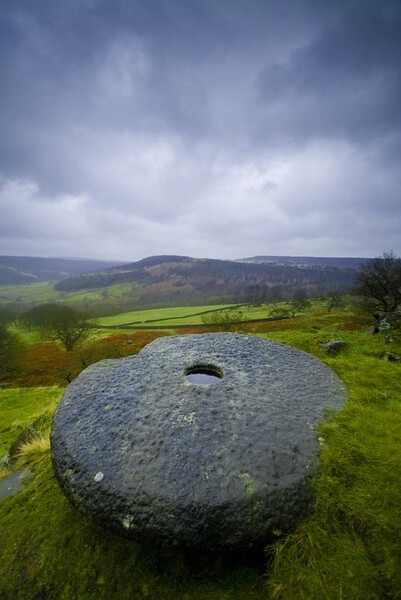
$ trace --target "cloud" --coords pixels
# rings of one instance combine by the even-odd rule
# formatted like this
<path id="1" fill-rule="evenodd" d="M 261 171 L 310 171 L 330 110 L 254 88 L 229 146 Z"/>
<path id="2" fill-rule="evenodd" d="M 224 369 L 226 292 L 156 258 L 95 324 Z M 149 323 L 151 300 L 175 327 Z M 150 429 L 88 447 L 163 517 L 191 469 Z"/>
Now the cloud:
<path id="1" fill-rule="evenodd" d="M 309 44 L 301 46 L 285 63 L 269 64 L 260 77 L 260 94 L 266 105 L 279 119 L 280 125 L 287 114 L 288 129 L 297 140 L 324 138 L 345 139 L 349 141 L 366 143 L 395 130 L 400 130 L 399 107 L 401 100 L 401 75 L 397 58 L 400 47 L 400 10 L 396 11 L 396 5 L 390 2 L 378 3 L 369 1 L 365 3 L 356 3 L 342 14 L 340 18 L 321 31 Z"/>
<path id="2" fill-rule="evenodd" d="M 398 231 L 400 226 L 398 160 L 401 144 L 399 112 L 401 83 L 399 69 L 401 8 L 396 0 L 345 0 L 337 2 L 289 1 L 285 8 L 277 1 L 207 1 L 134 3 L 120 0 L 112 4 L 102 0 L 72 1 L 67 4 L 6 0 L 0 19 L 0 57 L 2 133 L 0 160 L 2 218 L 0 252 L 7 254 L 82 255 L 130 260 L 152 254 L 171 253 L 200 256 L 233 257 L 257 254 L 373 255 L 388 247 L 400 252 Z"/>

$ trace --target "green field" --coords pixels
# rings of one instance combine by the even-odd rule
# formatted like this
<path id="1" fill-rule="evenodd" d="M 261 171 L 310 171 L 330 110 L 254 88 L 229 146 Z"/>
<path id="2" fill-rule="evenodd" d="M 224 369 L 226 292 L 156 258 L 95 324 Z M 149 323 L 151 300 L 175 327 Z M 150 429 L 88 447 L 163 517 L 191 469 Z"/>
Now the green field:
<path id="1" fill-rule="evenodd" d="M 87 290 L 76 292 L 61 292 L 53 289 L 54 282 L 40 282 L 24 285 L 0 286 L 0 302 L 5 303 L 11 302 L 32 303 L 41 303 L 57 301 L 70 302 L 76 302 L 88 300 L 101 300 L 105 298 L 105 295 L 109 297 L 118 297 L 130 290 L 132 286 L 129 284 L 118 284 L 108 287 L 107 290 Z"/>
<path id="2" fill-rule="evenodd" d="M 233 309 L 236 313 L 241 312 L 243 321 L 271 318 L 273 309 L 279 306 L 288 307 L 288 302 L 280 302 L 282 303 L 260 304 L 256 305 L 248 304 L 239 304 L 237 305 L 229 304 L 175 307 L 170 308 L 139 310 L 131 311 L 94 319 L 95 322 L 102 327 L 148 326 L 151 330 L 152 326 L 174 328 L 174 326 L 184 326 L 203 325 L 202 316 L 205 314 L 221 310 L 228 310 Z M 310 307 L 307 309 L 309 314 L 316 311 L 325 309 L 324 302 L 313 300 Z"/>
<path id="3" fill-rule="evenodd" d="M 315 510 L 289 536 L 276 531 L 277 541 L 257 557 L 248 553 L 234 559 L 221 555 L 193 554 L 174 548 L 165 550 L 122 539 L 91 523 L 73 509 L 60 490 L 51 467 L 48 437 L 44 437 L 25 450 L 15 468 L 30 466 L 32 474 L 23 490 L 0 501 L 0 597 L 6 599 L 68 599 L 233 600 L 362 600 L 401 599 L 401 478 L 401 362 L 384 361 L 382 357 L 387 350 L 401 354 L 401 333 L 395 330 L 392 344 L 386 344 L 384 335 L 373 336 L 368 330 L 369 322 L 364 315 L 341 311 L 327 315 L 314 314 L 310 313 L 297 318 L 261 324 L 258 335 L 290 345 L 313 354 L 337 372 L 349 390 L 348 402 L 340 413 L 328 415 L 317 432 L 321 445 L 320 464 L 313 481 L 315 496 Z M 58 388 L 0 389 L 0 432 L 3 450 L 11 443 L 22 427 L 43 413 L 48 413 L 61 394 Z M 349 346 L 335 357 L 326 355 L 320 344 L 332 338 L 342 338 Z M 163 314 L 185 319 L 184 307 Z"/>
<path id="4" fill-rule="evenodd" d="M 133 324 L 140 325 L 154 324 L 161 325 L 167 325 L 171 327 L 175 325 L 189 325 L 202 323 L 201 314 L 210 311 L 225 309 L 231 306 L 230 304 L 223 304 L 219 305 L 191 306 L 141 310 L 131 311 L 115 315 L 97 318 L 95 322 L 102 326 L 108 326 L 129 325 Z"/>
<path id="5" fill-rule="evenodd" d="M 41 282 L 22 285 L 10 285 L 0 286 L 0 301 L 5 302 L 15 301 L 22 302 L 46 302 L 60 298 L 61 296 L 60 292 L 53 290 L 53 282 Z"/>

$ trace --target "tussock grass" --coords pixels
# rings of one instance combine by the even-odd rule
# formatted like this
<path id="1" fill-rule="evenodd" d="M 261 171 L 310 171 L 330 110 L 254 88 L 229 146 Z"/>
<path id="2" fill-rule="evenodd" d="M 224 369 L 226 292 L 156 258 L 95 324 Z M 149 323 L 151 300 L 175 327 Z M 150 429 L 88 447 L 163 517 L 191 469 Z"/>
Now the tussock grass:
<path id="1" fill-rule="evenodd" d="M 46 459 L 50 450 L 50 440 L 49 436 L 50 432 L 49 430 L 45 432 L 34 434 L 33 439 L 32 440 L 21 445 L 20 449 L 18 451 L 16 465 L 18 468 L 27 467 L 37 467 L 42 461 Z"/>
<path id="2" fill-rule="evenodd" d="M 0 480 L 4 479 L 6 477 L 11 474 L 11 469 L 10 469 L 6 467 L 0 467 Z"/>

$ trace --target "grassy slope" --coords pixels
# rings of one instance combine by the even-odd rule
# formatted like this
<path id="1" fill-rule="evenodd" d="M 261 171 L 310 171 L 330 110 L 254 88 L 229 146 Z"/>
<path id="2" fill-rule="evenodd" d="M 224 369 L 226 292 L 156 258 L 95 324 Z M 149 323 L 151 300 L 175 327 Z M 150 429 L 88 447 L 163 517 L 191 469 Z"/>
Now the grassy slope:
<path id="1" fill-rule="evenodd" d="M 9 302 L 18 300 L 23 303 L 35 303 L 59 301 L 67 302 L 71 302 L 87 300 L 102 300 L 102 290 L 86 290 L 78 292 L 62 292 L 58 291 L 53 288 L 54 282 L 40 282 L 24 285 L 12 285 L 0 286 L 0 302 Z M 107 287 L 107 293 L 111 296 L 117 297 L 130 290 L 131 284 L 120 284 Z"/>
<path id="2" fill-rule="evenodd" d="M 22 428 L 45 412 L 52 406 L 59 402 L 61 395 L 61 390 L 57 387 L 43 387 L 45 388 L 26 389 L 22 388 L 18 389 L 0 390 L 0 457 L 4 454 L 20 432 Z"/>
<path id="3" fill-rule="evenodd" d="M 44 452 L 42 460 L 25 490 L 0 502 L 0 518 L 3 534 L 0 539 L 0 596 L 6 598 L 33 598 L 40 592 L 48 598 L 140 598 L 189 600 L 194 599 L 216 600 L 277 598 L 290 599 L 360 599 L 401 598 L 401 520 L 399 516 L 401 495 L 401 365 L 380 360 L 379 355 L 387 349 L 382 338 L 366 333 L 366 324 L 351 314 L 340 313 L 318 317 L 308 317 L 263 325 L 265 337 L 293 345 L 316 355 L 338 372 L 350 390 L 350 399 L 341 414 L 328 418 L 319 431 L 322 443 L 321 465 L 315 481 L 316 498 L 315 513 L 285 540 L 280 537 L 272 550 L 274 557 L 269 571 L 268 588 L 256 568 L 243 564 L 227 567 L 218 559 L 186 558 L 177 551 L 163 552 L 120 539 L 90 524 L 69 506 L 52 475 L 48 452 Z M 348 341 L 350 348 L 335 358 L 326 357 L 318 344 L 338 336 Z M 26 419 L 23 404 L 12 414 L 5 411 L 3 422 Z M 44 391 L 29 390 L 33 402 L 40 402 L 38 396 Z M 2 390 L 3 399 L 17 390 Z M 400 341 L 395 341 L 393 350 L 400 352 Z M 45 394 L 43 404 L 45 410 L 48 400 Z"/>
<path id="4" fill-rule="evenodd" d="M 399 511 L 401 504 L 401 388 L 401 365 L 380 360 L 379 356 L 388 349 L 381 338 L 362 331 L 347 331 L 347 319 L 335 314 L 321 319 L 299 320 L 292 332 L 270 332 L 266 337 L 293 345 L 316 355 L 337 372 L 346 384 L 350 392 L 348 403 L 340 414 L 327 419 L 320 429 L 322 443 L 321 466 L 315 482 L 316 494 L 315 514 L 301 525 L 298 531 L 283 541 L 279 541 L 274 549 L 275 557 L 270 573 L 269 586 L 272 598 L 299 599 L 331 598 L 358 599 L 401 598 L 401 519 Z M 332 337 L 340 337 L 349 342 L 349 349 L 335 358 L 326 357 L 318 344 Z M 399 352 L 401 347 L 398 341 L 395 349 Z M 304 331 L 309 321 L 309 331 Z"/>

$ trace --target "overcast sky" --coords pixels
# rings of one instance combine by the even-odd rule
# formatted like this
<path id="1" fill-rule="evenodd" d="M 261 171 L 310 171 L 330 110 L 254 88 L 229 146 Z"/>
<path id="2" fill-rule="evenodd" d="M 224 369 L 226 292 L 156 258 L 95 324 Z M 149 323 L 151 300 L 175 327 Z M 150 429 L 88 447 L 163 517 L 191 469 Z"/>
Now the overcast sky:
<path id="1" fill-rule="evenodd" d="M 329 256 L 376 256 L 389 249 L 401 254 L 401 1 L 393 0 L 0 0 L 0 254 L 46 256 L 77 256 L 131 260 L 157 254 L 178 254 L 200 257 L 235 258 L 261 254 Z"/>

